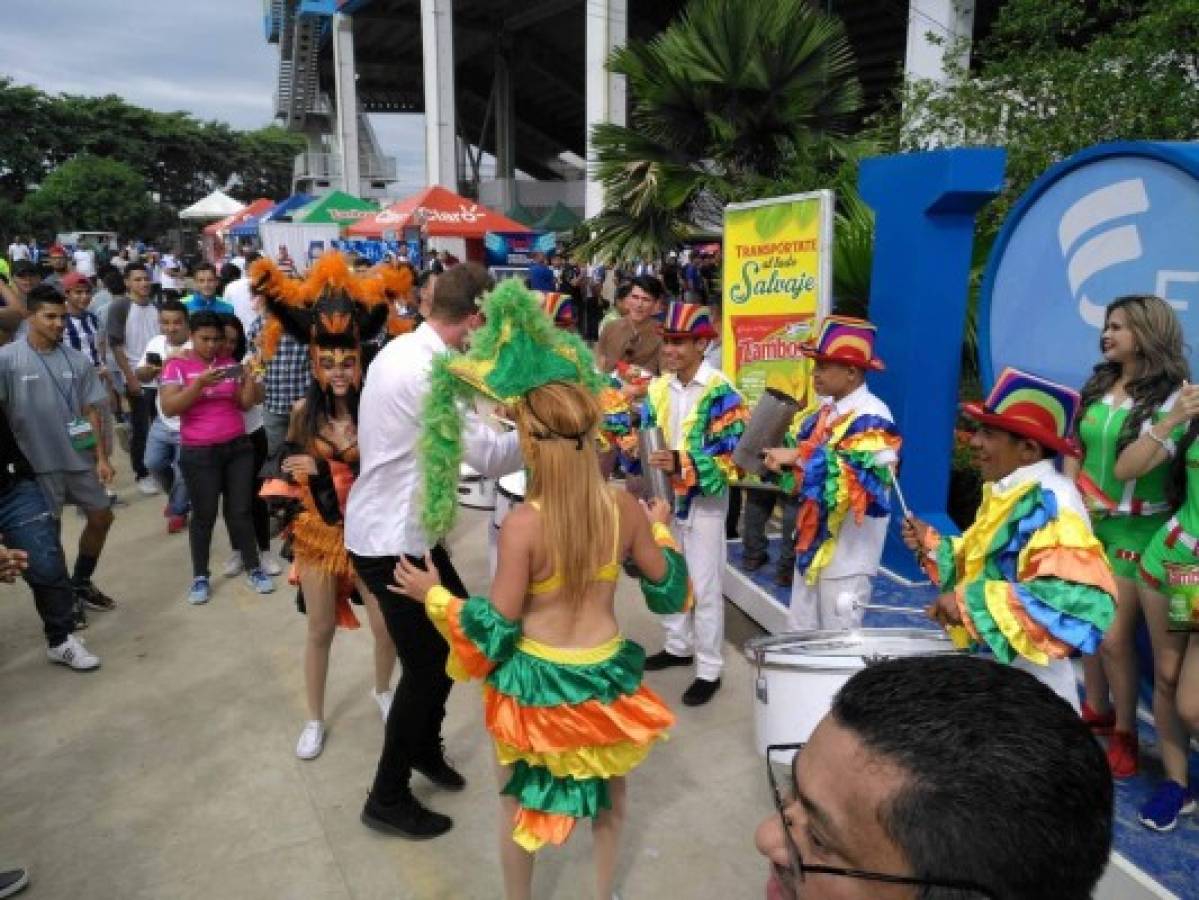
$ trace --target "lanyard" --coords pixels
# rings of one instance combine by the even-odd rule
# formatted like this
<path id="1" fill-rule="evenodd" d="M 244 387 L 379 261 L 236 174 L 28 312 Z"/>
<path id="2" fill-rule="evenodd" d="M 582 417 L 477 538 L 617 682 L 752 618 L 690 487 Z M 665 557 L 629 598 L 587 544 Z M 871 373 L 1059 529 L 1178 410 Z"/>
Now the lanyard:
<path id="1" fill-rule="evenodd" d="M 63 388 L 58 379 L 53 373 L 43 355 L 35 349 L 35 352 L 45 369 L 48 376 L 62 398 L 69 414 L 75 416 L 74 407 L 71 401 L 69 393 Z M 68 356 L 59 345 L 56 349 L 61 353 L 72 375 L 72 384 L 75 384 L 77 378 Z"/>

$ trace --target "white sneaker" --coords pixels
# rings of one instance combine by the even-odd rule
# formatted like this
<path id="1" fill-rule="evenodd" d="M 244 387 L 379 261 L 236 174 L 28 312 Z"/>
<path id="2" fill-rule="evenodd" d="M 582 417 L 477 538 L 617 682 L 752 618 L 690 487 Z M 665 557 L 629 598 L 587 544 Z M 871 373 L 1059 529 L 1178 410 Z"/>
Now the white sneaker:
<path id="1" fill-rule="evenodd" d="M 260 566 L 269 576 L 280 576 L 283 572 L 283 564 L 279 558 L 271 551 L 265 551 L 260 554 Z"/>
<path id="2" fill-rule="evenodd" d="M 244 567 L 243 561 L 240 552 L 234 551 L 225 564 L 223 570 L 224 577 L 235 577 L 243 571 Z"/>
<path id="3" fill-rule="evenodd" d="M 389 690 L 382 692 L 378 692 L 372 689 L 372 695 L 379 707 L 383 722 L 386 724 L 394 696 L 394 690 Z"/>
<path id="4" fill-rule="evenodd" d="M 151 496 L 158 494 L 160 490 L 159 486 L 155 479 L 151 476 L 147 476 L 136 481 L 137 488 L 142 495 Z"/>
<path id="5" fill-rule="evenodd" d="M 55 647 L 48 648 L 47 655 L 50 661 L 65 665 L 76 671 L 89 671 L 97 669 L 101 663 L 99 658 L 87 650 L 82 640 L 72 634 L 62 643 Z"/>
<path id="6" fill-rule="evenodd" d="M 322 721 L 312 720 L 306 723 L 302 731 L 296 746 L 296 756 L 301 759 L 308 760 L 316 758 L 322 752 L 325 736 L 325 728 Z"/>

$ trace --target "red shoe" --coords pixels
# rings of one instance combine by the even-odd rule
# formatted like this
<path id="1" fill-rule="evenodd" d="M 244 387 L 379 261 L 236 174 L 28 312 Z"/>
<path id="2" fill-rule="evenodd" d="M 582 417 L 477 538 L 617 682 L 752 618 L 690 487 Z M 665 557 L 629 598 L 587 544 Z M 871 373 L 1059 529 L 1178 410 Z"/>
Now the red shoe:
<path id="1" fill-rule="evenodd" d="M 1126 779 L 1135 775 L 1138 770 L 1138 739 L 1137 734 L 1114 730 L 1110 737 L 1106 756 L 1114 779 Z"/>
<path id="2" fill-rule="evenodd" d="M 168 534 L 174 534 L 186 530 L 188 526 L 188 517 L 185 515 L 168 515 L 167 530 Z"/>
<path id="3" fill-rule="evenodd" d="M 1081 716 L 1084 722 L 1095 734 L 1104 736 L 1111 735 L 1115 726 L 1115 715 L 1114 710 L 1110 710 L 1106 713 L 1102 714 L 1097 713 L 1084 701 L 1081 706 Z"/>

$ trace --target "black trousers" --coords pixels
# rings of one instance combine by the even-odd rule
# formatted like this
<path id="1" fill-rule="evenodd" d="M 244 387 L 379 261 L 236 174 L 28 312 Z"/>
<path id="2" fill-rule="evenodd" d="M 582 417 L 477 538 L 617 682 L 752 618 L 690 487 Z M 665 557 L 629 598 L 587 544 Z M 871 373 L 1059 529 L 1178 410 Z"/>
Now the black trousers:
<path id="1" fill-rule="evenodd" d="M 130 447 L 129 452 L 132 467 L 136 478 L 141 479 L 147 477 L 149 473 L 144 464 L 145 451 L 150 424 L 156 413 L 156 390 L 144 388 L 138 396 L 129 396 Z"/>
<path id="2" fill-rule="evenodd" d="M 268 456 L 268 440 L 265 428 L 261 428 L 248 435 L 253 448 L 253 474 L 251 514 L 257 545 L 261 553 L 270 550 L 270 517 L 268 505 L 259 495 L 264 482 L 259 474 Z"/>
<path id="3" fill-rule="evenodd" d="M 384 744 L 371 794 L 376 802 L 391 805 L 407 797 L 412 766 L 435 758 L 441 751 L 441 729 L 452 682 L 445 670 L 449 647 L 427 616 L 423 604 L 389 591 L 398 557 L 365 557 L 350 554 L 359 576 L 377 599 L 402 667 L 401 678 L 396 688 L 386 727 Z M 431 556 L 444 586 L 454 595 L 466 597 L 466 589 L 451 562 L 447 551 L 440 545 L 432 549 Z M 410 556 L 411 561 L 423 567 L 423 560 Z"/>
<path id="4" fill-rule="evenodd" d="M 231 542 L 242 557 L 245 570 L 249 572 L 259 567 L 259 553 L 252 520 L 252 495 L 255 480 L 253 449 L 249 438 L 243 435 L 225 443 L 207 446 L 186 446 L 181 447 L 179 464 L 187 486 L 192 505 L 192 514 L 189 524 L 189 539 L 194 576 L 207 576 L 212 532 L 219 506 L 223 508 L 224 516 Z"/>

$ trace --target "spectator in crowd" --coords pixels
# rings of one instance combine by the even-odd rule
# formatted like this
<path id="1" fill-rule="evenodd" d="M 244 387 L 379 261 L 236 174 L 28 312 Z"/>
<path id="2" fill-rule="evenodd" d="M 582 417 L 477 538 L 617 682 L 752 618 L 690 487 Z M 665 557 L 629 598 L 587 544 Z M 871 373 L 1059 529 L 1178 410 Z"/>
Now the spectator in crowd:
<path id="1" fill-rule="evenodd" d="M 249 268 L 260 256 L 257 252 L 251 251 L 246 254 L 246 267 L 234 274 L 230 263 L 223 268 L 222 275 L 232 276 L 227 279 L 222 277 L 223 285 L 221 295 L 225 302 L 231 305 L 234 313 L 241 322 L 244 330 L 248 332 L 252 327 L 257 315 L 254 306 L 254 294 L 249 275 Z"/>
<path id="2" fill-rule="evenodd" d="M 770 864 L 770 900 L 820 897 L 865 898 L 888 897 L 1089 900 L 1107 865 L 1112 844 L 1113 786 L 1102 750 L 1071 707 L 1028 673 L 973 656 L 909 656 L 868 665 L 846 683 L 807 743 L 768 747 L 766 767 L 776 811 L 758 826 L 754 842 Z M 779 784 L 772 760 L 794 752 L 784 786 Z"/>
<path id="3" fill-rule="evenodd" d="M 134 371 L 135 364 L 141 359 L 150 340 L 159 333 L 158 311 L 151 301 L 151 282 L 144 264 L 130 263 L 125 272 L 126 296 L 115 299 L 109 307 L 107 337 L 115 366 L 121 372 L 126 398 L 129 404 L 130 458 L 138 489 L 143 495 L 152 496 L 158 492 L 158 486 L 144 465 L 145 445 L 156 398 L 144 390 Z"/>
<path id="4" fill-rule="evenodd" d="M 225 340 L 223 354 L 241 362 L 256 385 L 255 402 L 250 408 L 243 411 L 245 433 L 250 439 L 254 451 L 252 499 L 252 519 L 262 567 L 268 575 L 276 576 L 283 573 L 282 563 L 270 550 L 270 515 L 266 501 L 259 496 L 263 481 L 258 475 L 268 457 L 268 442 L 264 425 L 264 412 L 263 408 L 264 390 L 256 354 L 251 353 L 245 330 L 236 315 L 222 315 Z M 243 561 L 240 553 L 235 551 L 224 566 L 225 577 L 233 577 L 243 572 Z M 231 545 L 234 538 L 230 535 Z"/>
<path id="5" fill-rule="evenodd" d="M 86 518 L 71 580 L 77 603 L 98 610 L 112 610 L 116 604 L 91 581 L 114 517 L 104 485 L 112 481 L 114 472 L 100 437 L 106 393 L 90 360 L 78 351 L 62 345 L 67 309 L 63 296 L 52 285 L 39 285 L 29 295 L 29 329 L 25 336 L 0 349 L 0 400 L 24 456 L 32 465 L 54 516 L 60 517 L 65 502 L 81 508 Z"/>
<path id="6" fill-rule="evenodd" d="M 627 314 L 604 329 L 596 348 L 597 362 L 602 372 L 611 372 L 622 364 L 635 367 L 651 375 L 660 373 L 660 357 L 662 342 L 660 325 L 654 318 L 664 294 L 661 282 L 654 276 L 639 276 L 633 279 L 632 286 L 625 302 Z"/>
<path id="7" fill-rule="evenodd" d="M 211 595 L 209 564 L 211 537 L 219 503 L 223 503 L 225 521 L 234 546 L 241 553 L 250 587 L 260 594 L 274 591 L 274 582 L 261 567 L 252 518 L 252 494 L 254 483 L 254 451 L 245 431 L 243 412 L 255 404 L 258 386 L 246 367 L 223 353 L 225 345 L 224 323 L 216 312 L 199 312 L 190 317 L 193 349 L 166 362 L 161 377 L 161 409 L 166 416 L 180 416 L 181 466 L 193 507 L 189 530 L 193 577 L 187 600 L 193 604 L 207 603 Z"/>
<path id="8" fill-rule="evenodd" d="M 6 547 L 0 548 L 0 581 L 10 582 L 20 573 L 33 593 L 36 610 L 43 622 L 49 661 L 80 671 L 89 671 L 99 667 L 100 660 L 86 649 L 82 640 L 76 637 L 75 600 L 56 523 L 32 468 L 17 442 L 5 413 L 0 409 L 0 525 Z"/>
<path id="9" fill-rule="evenodd" d="M 82 353 L 90 360 L 100 379 L 107 398 L 111 398 L 113 381 L 107 363 L 107 343 L 105 334 L 98 317 L 91 311 L 92 289 L 90 281 L 78 272 L 70 272 L 63 278 L 68 312 L 66 323 L 65 340 L 69 346 Z M 102 410 L 100 438 L 109 457 L 113 453 L 114 421 L 110 405 L 106 402 Z M 116 493 L 109 485 L 106 490 L 112 502 L 116 502 Z"/>
<path id="10" fill-rule="evenodd" d="M 31 252 L 30 248 L 21 235 L 16 235 L 8 248 L 8 259 L 13 263 L 23 260 L 31 260 Z"/>
<path id="11" fill-rule="evenodd" d="M 420 273 L 415 283 L 418 300 L 418 312 L 422 321 L 428 319 L 431 311 L 434 290 L 438 275 L 427 270 Z"/>
<path id="12" fill-rule="evenodd" d="M 185 289 L 184 274 L 181 264 L 175 255 L 171 254 L 163 255 L 157 267 L 158 279 L 161 286 L 161 297 L 155 299 L 182 299 Z"/>
<path id="13" fill-rule="evenodd" d="M 190 316 L 200 312 L 210 312 L 233 315 L 235 310 L 232 305 L 221 299 L 219 295 L 221 283 L 215 266 L 208 262 L 200 262 L 194 267 L 193 278 L 196 290 L 183 301 Z"/>
<path id="14" fill-rule="evenodd" d="M 263 404 L 263 421 L 268 443 L 268 456 L 273 456 L 286 439 L 292 408 L 307 393 L 311 378 L 311 364 L 307 347 L 285 332 L 279 340 L 277 351 L 267 364 L 265 374 L 265 398 Z M 265 323 L 263 315 L 259 315 L 250 330 L 250 338 L 253 343 L 258 344 Z"/>
<path id="15" fill-rule="evenodd" d="M 63 291 L 61 280 L 69 272 L 69 262 L 66 249 L 60 244 L 56 243 L 49 248 L 48 255 L 48 262 L 50 271 L 43 280 L 46 283 L 52 285 L 61 292 Z"/>
<path id="16" fill-rule="evenodd" d="M 538 291 L 551 292 L 556 291 L 556 284 L 553 271 L 546 263 L 545 253 L 535 251 L 531 256 L 532 262 L 528 269 L 527 279 L 530 289 Z"/>
<path id="17" fill-rule="evenodd" d="M 143 463 L 153 477 L 157 479 L 169 498 L 164 511 L 169 535 L 186 529 L 190 505 L 186 485 L 178 466 L 180 442 L 178 417 L 164 416 L 158 391 L 161 372 L 167 361 L 181 355 L 190 349 L 190 334 L 186 309 L 179 300 L 165 300 L 158 315 L 161 333 L 150 340 L 138 363 L 135 374 L 146 390 L 155 394 L 154 417 L 148 433 Z"/>
<path id="18" fill-rule="evenodd" d="M 120 276 L 120 271 L 109 264 L 100 268 L 92 295 L 87 309 L 99 318 L 101 311 L 111 304 L 114 294 L 110 286 L 113 275 Z M 122 288 L 117 293 L 123 293 L 123 277 L 122 280 Z M 105 325 L 106 320 L 101 322 L 101 328 Z"/>
<path id="19" fill-rule="evenodd" d="M 680 271 L 678 253 L 670 250 L 666 260 L 662 263 L 660 276 L 667 296 L 671 298 L 682 300 Z"/>
<path id="20" fill-rule="evenodd" d="M 125 268 L 131 260 L 129 256 L 129 252 L 128 248 L 122 248 L 119 253 L 115 254 L 109 261 L 109 265 L 116 269 L 119 272 L 123 273 Z M 101 271 L 98 276 L 103 278 L 104 273 Z"/>
<path id="21" fill-rule="evenodd" d="M 30 291 L 41 282 L 41 272 L 36 264 L 27 260 L 22 260 L 14 263 L 12 267 L 12 284 L 13 290 L 20 302 L 19 304 L 23 310 L 25 299 Z"/>
<path id="22" fill-rule="evenodd" d="M 81 242 L 74 250 L 72 254 L 74 265 L 74 271 L 90 281 L 96 277 L 97 271 L 96 253 L 88 244 Z"/>
<path id="23" fill-rule="evenodd" d="M 294 261 L 290 255 L 286 245 L 281 244 L 275 258 L 276 264 L 283 273 L 289 276 L 296 276 L 296 267 Z M 248 272 L 248 266 L 260 255 L 256 254 L 246 254 L 246 267 Z"/>

